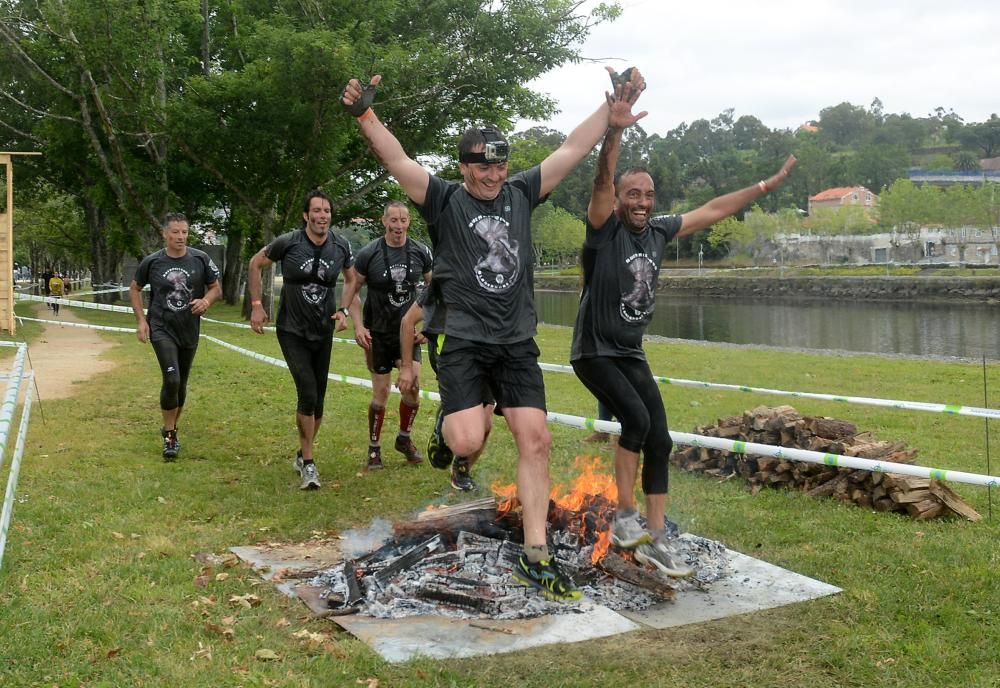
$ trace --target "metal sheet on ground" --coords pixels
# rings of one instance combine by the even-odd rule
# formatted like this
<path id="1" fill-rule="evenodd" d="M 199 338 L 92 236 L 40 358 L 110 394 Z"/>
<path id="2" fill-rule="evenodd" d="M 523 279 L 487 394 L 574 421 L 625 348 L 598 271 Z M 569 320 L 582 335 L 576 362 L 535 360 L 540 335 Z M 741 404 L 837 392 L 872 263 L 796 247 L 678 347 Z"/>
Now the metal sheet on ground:
<path id="1" fill-rule="evenodd" d="M 680 591 L 673 602 L 663 603 L 642 611 L 623 611 L 623 615 L 645 626 L 660 629 L 712 620 L 745 613 L 773 608 L 839 593 L 839 588 L 728 549 L 732 574 L 713 583 L 707 591 Z"/>
<path id="2" fill-rule="evenodd" d="M 364 642 L 388 662 L 402 662 L 418 657 L 459 658 L 511 652 L 555 643 L 576 642 L 648 628 L 661 629 L 777 607 L 839 593 L 842 589 L 728 549 L 732 574 L 715 582 L 706 591 L 679 591 L 675 599 L 642 611 L 616 612 L 585 599 L 576 612 L 521 620 L 457 619 L 425 615 L 398 619 L 382 619 L 359 615 L 337 616 L 329 618 Z M 265 573 L 279 569 L 314 568 L 316 561 L 282 560 L 254 547 L 235 547 L 230 550 Z M 326 603 L 318 597 L 319 590 L 285 580 L 277 586 L 287 594 L 297 596 L 315 613 L 322 614 Z"/>
<path id="3" fill-rule="evenodd" d="M 614 635 L 640 629 L 639 625 L 604 607 L 585 600 L 578 608 L 578 612 L 527 619 L 502 621 L 489 619 L 453 619 L 426 615 L 395 619 L 380 619 L 359 615 L 335 617 L 331 619 L 367 644 L 388 662 L 403 662 L 417 657 L 446 658 L 462 658 L 510 652 L 556 643 L 575 642 Z"/>

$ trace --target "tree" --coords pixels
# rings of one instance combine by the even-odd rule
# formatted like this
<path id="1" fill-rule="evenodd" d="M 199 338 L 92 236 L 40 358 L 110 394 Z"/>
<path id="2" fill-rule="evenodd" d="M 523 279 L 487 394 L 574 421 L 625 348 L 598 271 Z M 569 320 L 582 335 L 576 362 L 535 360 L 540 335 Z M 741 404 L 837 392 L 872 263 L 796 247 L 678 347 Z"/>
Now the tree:
<path id="1" fill-rule="evenodd" d="M 544 204 L 533 212 L 532 223 L 532 238 L 537 262 L 541 264 L 550 264 L 561 265 L 574 262 L 582 247 L 585 236 L 585 223 L 563 209 L 549 204 Z"/>
<path id="2" fill-rule="evenodd" d="M 983 157 L 989 158 L 1000 153 L 1000 117 L 994 113 L 989 120 L 982 123 L 965 125 L 958 133 L 958 140 L 964 145 L 979 148 L 983 153 Z"/>
<path id="3" fill-rule="evenodd" d="M 821 110 L 819 122 L 821 133 L 821 137 L 838 146 L 858 145 L 869 141 L 875 129 L 875 117 L 862 107 L 853 105 L 847 102 L 843 102 L 838 105 Z"/>
<path id="4" fill-rule="evenodd" d="M 335 97 L 346 77 L 380 72 L 385 78 L 378 95 L 379 112 L 412 156 L 449 154 L 456 135 L 470 123 L 493 122 L 505 128 L 515 117 L 543 118 L 553 103 L 521 85 L 578 55 L 578 46 L 594 24 L 614 18 L 621 9 L 614 3 L 584 13 L 578 0 L 441 0 L 431 3 L 368 2 L 362 15 L 346 0 L 243 2 L 84 0 L 8 0 L 0 12 L 0 60 L 14 73 L 1 79 L 0 127 L 11 140 L 73 153 L 65 158 L 47 154 L 44 173 L 55 178 L 59 167 L 75 170 L 76 184 L 61 180 L 90 210 L 84 213 L 95 237 L 119 226 L 122 246 L 139 255 L 156 242 L 158 220 L 167 208 L 183 207 L 208 217 L 223 208 L 231 219 L 229 242 L 261 241 L 293 222 L 305 191 L 318 185 L 334 197 L 335 222 L 375 212 L 385 199 L 387 173 L 374 161 Z"/>

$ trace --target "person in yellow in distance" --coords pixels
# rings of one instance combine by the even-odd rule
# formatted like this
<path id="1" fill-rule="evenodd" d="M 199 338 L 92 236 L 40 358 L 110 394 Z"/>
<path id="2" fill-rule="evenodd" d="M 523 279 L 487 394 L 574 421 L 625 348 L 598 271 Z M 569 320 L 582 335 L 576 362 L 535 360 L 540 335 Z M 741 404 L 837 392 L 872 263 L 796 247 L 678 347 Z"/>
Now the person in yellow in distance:
<path id="1" fill-rule="evenodd" d="M 53 299 L 51 306 L 56 316 L 58 316 L 60 306 L 56 299 L 61 299 L 64 295 L 64 282 L 59 272 L 55 272 L 49 280 L 49 288 L 50 294 Z"/>

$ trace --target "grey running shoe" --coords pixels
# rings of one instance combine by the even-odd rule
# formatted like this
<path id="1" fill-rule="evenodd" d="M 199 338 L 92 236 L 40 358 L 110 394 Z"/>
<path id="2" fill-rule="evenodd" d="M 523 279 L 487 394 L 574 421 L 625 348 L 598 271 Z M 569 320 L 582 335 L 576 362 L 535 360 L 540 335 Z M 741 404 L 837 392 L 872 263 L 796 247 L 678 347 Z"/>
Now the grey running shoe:
<path id="1" fill-rule="evenodd" d="M 314 462 L 307 462 L 303 461 L 300 473 L 301 479 L 300 489 L 305 490 L 321 488 L 317 469 Z"/>
<path id="2" fill-rule="evenodd" d="M 381 457 L 380 448 L 379 446 L 369 446 L 368 451 L 367 466 L 368 470 L 381 469 L 384 467 Z"/>
<path id="3" fill-rule="evenodd" d="M 408 463 L 412 465 L 416 465 L 422 462 L 423 458 L 411 437 L 397 436 L 394 445 L 395 450 L 405 455 Z"/>
<path id="4" fill-rule="evenodd" d="M 653 539 L 651 534 L 643 528 L 639 521 L 639 514 L 637 512 L 627 515 L 616 515 L 611 528 L 611 541 L 615 546 L 626 549 L 634 549 L 640 545 L 653 543 Z"/>
<path id="5" fill-rule="evenodd" d="M 478 487 L 470 475 L 470 467 L 467 459 L 462 457 L 456 457 L 453 463 L 451 477 L 451 484 L 453 488 L 463 491 L 473 491 Z"/>
<path id="6" fill-rule="evenodd" d="M 177 457 L 179 452 L 180 446 L 177 436 L 176 429 L 172 430 L 168 430 L 161 428 L 161 433 L 163 440 L 163 446 L 162 457 L 165 462 L 173 462 Z"/>
<path id="7" fill-rule="evenodd" d="M 657 539 L 651 544 L 645 544 L 638 546 L 635 550 L 636 560 L 644 564 L 651 564 L 667 576 L 682 578 L 688 577 L 694 574 L 695 570 L 684 562 L 682 558 L 670 544 L 662 539 Z"/>
<path id="8" fill-rule="evenodd" d="M 301 477 L 304 464 L 304 459 L 300 448 L 296 453 L 295 459 L 293 461 L 293 468 L 296 472 Z"/>

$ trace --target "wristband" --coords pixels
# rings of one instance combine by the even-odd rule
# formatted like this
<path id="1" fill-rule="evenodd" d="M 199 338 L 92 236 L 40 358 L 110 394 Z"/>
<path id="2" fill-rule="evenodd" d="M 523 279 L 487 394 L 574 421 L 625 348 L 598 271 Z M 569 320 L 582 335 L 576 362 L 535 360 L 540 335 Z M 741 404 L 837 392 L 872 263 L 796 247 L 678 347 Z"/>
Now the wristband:
<path id="1" fill-rule="evenodd" d="M 349 309 L 347 307 L 343 307 L 338 309 L 338 312 L 342 313 L 345 317 L 349 317 L 350 315 Z"/>
<path id="2" fill-rule="evenodd" d="M 252 300 L 251 303 L 252 306 L 260 306 L 262 305 L 262 301 L 260 300 Z"/>
<path id="3" fill-rule="evenodd" d="M 373 110 L 369 107 L 366 111 L 356 118 L 359 124 L 366 121 L 374 116 Z"/>
<path id="4" fill-rule="evenodd" d="M 768 188 L 765 182 L 766 181 L 760 180 L 757 185 L 762 193 L 766 193 L 768 192 Z"/>

